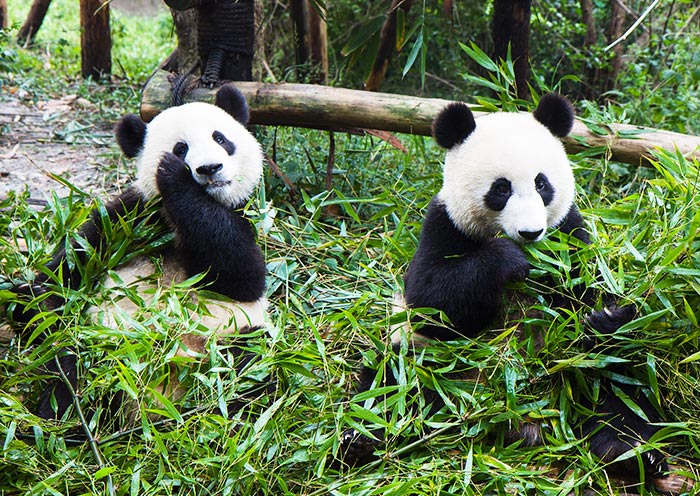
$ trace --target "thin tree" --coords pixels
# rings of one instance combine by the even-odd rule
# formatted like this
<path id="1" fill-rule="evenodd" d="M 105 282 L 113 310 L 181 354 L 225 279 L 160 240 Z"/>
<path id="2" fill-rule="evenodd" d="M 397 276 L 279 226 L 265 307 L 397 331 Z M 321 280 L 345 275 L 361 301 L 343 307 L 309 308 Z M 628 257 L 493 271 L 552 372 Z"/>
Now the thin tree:
<path id="1" fill-rule="evenodd" d="M 312 3 L 308 0 L 292 0 L 290 4 L 295 36 L 295 56 L 297 67 L 297 79 L 302 80 L 310 79 L 311 82 L 327 84 L 328 73 L 327 36 L 326 31 L 325 10 L 322 4 L 317 0 Z"/>
<path id="2" fill-rule="evenodd" d="M 83 78 L 91 78 L 95 80 L 107 77 L 111 74 L 111 45 L 109 0 L 80 0 L 81 35 L 81 73 Z"/>
<path id="3" fill-rule="evenodd" d="M 397 19 L 400 10 L 403 15 L 407 14 L 411 7 L 413 2 L 412 0 L 393 0 L 389 12 L 381 30 L 378 50 L 370 73 L 364 84 L 364 89 L 371 91 L 378 91 L 385 77 L 388 66 L 393 56 L 396 45 L 397 37 Z"/>
<path id="4" fill-rule="evenodd" d="M 0 29 L 6 29 L 8 25 L 8 17 L 7 4 L 7 0 L 0 0 Z"/>
<path id="5" fill-rule="evenodd" d="M 624 46 L 621 42 L 611 48 L 612 54 L 612 58 L 604 68 L 598 72 L 598 77 L 593 86 L 597 88 L 598 94 L 606 93 L 614 88 L 620 71 L 623 65 L 623 58 Z M 610 8 L 609 21 L 605 33 L 608 43 L 612 44 L 621 37 L 624 31 L 626 12 L 623 5 L 617 0 L 610 1 Z"/>
<path id="6" fill-rule="evenodd" d="M 493 0 L 492 35 L 494 46 L 494 60 L 506 60 L 509 48 L 514 65 L 516 90 L 518 98 L 525 99 L 530 99 L 530 92 L 528 83 L 530 75 L 529 46 L 531 4 L 530 0 Z"/>
<path id="7" fill-rule="evenodd" d="M 43 21 L 48 10 L 51 0 L 34 0 L 31 7 L 25 23 L 21 27 L 18 34 L 18 41 L 21 45 L 30 44 L 33 40 Z"/>

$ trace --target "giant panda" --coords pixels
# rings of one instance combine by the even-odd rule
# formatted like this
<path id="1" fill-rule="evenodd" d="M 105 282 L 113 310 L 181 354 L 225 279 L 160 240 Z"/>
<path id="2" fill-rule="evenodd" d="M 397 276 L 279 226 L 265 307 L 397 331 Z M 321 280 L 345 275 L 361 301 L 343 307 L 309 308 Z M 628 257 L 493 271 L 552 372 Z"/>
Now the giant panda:
<path id="1" fill-rule="evenodd" d="M 402 340 L 409 339 L 413 349 L 420 349 L 426 342 L 477 338 L 485 331 L 503 322 L 505 300 L 511 298 L 511 285 L 527 279 L 531 267 L 521 245 L 542 240 L 552 229 L 568 235 L 573 245 L 590 244 L 590 237 L 575 203 L 575 181 L 566 153 L 559 139 L 567 136 L 573 126 L 574 114 L 571 104 L 557 93 L 542 96 L 534 113 L 494 113 L 476 119 L 467 104 L 450 103 L 434 119 L 432 132 L 437 144 L 446 150 L 442 188 L 428 205 L 416 251 L 405 273 L 403 295 L 397 295 L 396 310 L 407 310 L 414 316 L 406 324 L 396 326 L 391 335 L 394 353 L 399 353 Z M 659 429 L 654 424 L 660 416 L 644 396 L 636 399 L 647 418 L 640 417 L 603 386 L 598 404 L 584 406 L 596 412 L 581 426 L 580 435 L 588 437 L 591 452 L 607 464 L 649 439 Z M 591 313 L 585 320 L 590 337 L 586 342 L 589 350 L 599 346 L 602 336 L 609 335 L 634 318 L 634 308 L 610 306 Z M 383 441 L 381 432 L 373 433 L 374 440 L 351 428 L 342 435 L 340 457 L 349 464 L 362 464 L 374 459 L 373 452 Z M 360 374 L 358 391 L 365 392 L 376 386 L 396 385 L 396 380 L 388 369 L 380 373 L 365 364 Z M 578 287 L 571 296 L 556 291 L 544 301 L 555 307 L 594 303 L 596 298 L 589 289 Z M 657 449 L 647 449 L 641 454 L 646 475 L 660 476 L 669 469 L 664 457 Z M 506 436 L 527 446 L 541 443 L 539 427 L 527 424 L 513 430 Z M 431 413 L 439 410 L 446 405 L 439 393 L 423 387 L 424 404 L 432 404 Z M 633 456 L 614 465 L 616 473 L 639 474 L 637 458 Z M 444 322 L 437 316 L 416 315 L 411 309 L 437 309 L 450 321 Z"/>
<path id="2" fill-rule="evenodd" d="M 246 128 L 250 112 L 244 96 L 232 86 L 223 86 L 216 92 L 215 105 L 198 102 L 168 108 L 147 124 L 135 115 L 126 115 L 115 126 L 116 141 L 126 157 L 136 159 L 137 173 L 135 183 L 106 205 L 102 214 L 97 208 L 81 229 L 80 236 L 93 250 L 105 250 L 104 222 L 111 223 L 116 229 L 127 212 L 139 212 L 135 222 L 154 223 L 175 236 L 173 242 L 155 256 L 138 256 L 112 270 L 102 281 L 112 291 L 113 297 L 99 307 L 88 309 L 94 321 L 107 326 L 119 326 L 120 315 L 133 314 L 138 307 L 121 288 L 136 288 L 141 299 L 153 298 L 155 286 L 170 286 L 199 275 L 198 286 L 207 290 L 207 298 L 195 296 L 206 310 L 189 316 L 208 330 L 208 335 L 183 335 L 178 353 L 190 356 L 202 355 L 207 340 L 233 333 L 244 334 L 266 325 L 266 265 L 251 222 L 243 215 L 243 209 L 261 179 L 264 157 L 258 142 Z M 31 298 L 47 291 L 53 273 L 62 275 L 62 285 L 74 289 L 81 286 L 80 263 L 86 261 L 86 247 L 75 241 L 71 250 L 78 263 L 70 263 L 65 248 L 58 250 L 45 271 L 41 272 L 32 283 L 16 288 L 17 292 Z M 61 418 L 72 403 L 72 394 L 63 381 L 57 380 L 42 392 L 37 414 L 46 419 Z M 49 369 L 56 373 L 60 367 L 74 389 L 78 387 L 78 358 L 69 349 L 57 353 L 58 362 L 49 362 Z M 26 324 L 37 311 L 32 307 L 18 304 L 11 315 L 15 322 Z M 57 309 L 65 302 L 53 292 L 42 303 L 44 309 Z M 170 383 L 165 392 L 175 395 L 181 394 L 176 383 Z M 148 208 L 154 201 L 159 207 L 155 215 L 147 215 Z"/>

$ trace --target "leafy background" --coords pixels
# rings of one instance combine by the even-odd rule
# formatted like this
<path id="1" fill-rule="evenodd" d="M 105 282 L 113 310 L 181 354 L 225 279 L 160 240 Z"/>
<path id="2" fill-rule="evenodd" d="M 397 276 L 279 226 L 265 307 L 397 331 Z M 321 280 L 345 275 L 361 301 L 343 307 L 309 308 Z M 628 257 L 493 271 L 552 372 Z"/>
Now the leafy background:
<path id="1" fill-rule="evenodd" d="M 582 280 L 638 307 L 639 318 L 613 339 L 608 355 L 586 355 L 581 348 L 583 309 L 572 313 L 541 308 L 537 278 L 545 272 L 563 273 L 570 262 L 565 252 L 552 259 L 542 258 L 542 245 L 527 249 L 535 268 L 521 291 L 531 294 L 536 317 L 517 319 L 477 340 L 430 346 L 420 355 L 383 353 L 391 325 L 402 319 L 392 314 L 390 302 L 416 246 L 423 210 L 440 186 L 442 152 L 426 137 L 400 136 L 405 152 L 371 136 L 335 134 L 335 165 L 331 192 L 323 186 L 330 139 L 327 133 L 289 128 L 258 128 L 258 140 L 296 185 L 295 196 L 275 174 L 267 173 L 247 212 L 256 224 L 268 266 L 272 326 L 244 343 L 255 357 L 241 372 L 215 342 L 208 346 L 206 360 L 185 362 L 174 356 L 180 333 L 201 331 L 188 316 L 192 283 L 159 289 L 157 306 L 144 303 L 139 321 L 125 321 L 119 330 L 94 325 L 84 311 L 109 296 L 97 281 L 70 294 L 70 303 L 61 314 L 41 314 L 36 324 L 56 330 L 45 343 L 28 347 L 8 339 L 0 361 L 0 490 L 4 494 L 571 494 L 615 494 L 621 490 L 572 432 L 582 416 L 575 401 L 583 394 L 595 395 L 606 364 L 619 358 L 635 365 L 625 382 L 638 384 L 663 414 L 664 426 L 649 444 L 668 454 L 677 471 L 697 479 L 700 395 L 698 390 L 700 261 L 698 254 L 698 162 L 670 152 L 655 151 L 653 160 L 635 166 L 611 162 L 603 150 L 590 150 L 570 157 L 578 180 L 578 200 L 596 243 L 576 254 L 588 263 Z M 594 126 L 623 121 L 687 132 L 698 132 L 697 23 L 691 22 L 692 4 L 671 19 L 678 29 L 664 29 L 661 15 L 650 26 L 657 42 L 641 50 L 629 45 L 630 61 L 614 92 L 585 101 L 579 76 L 593 60 L 576 46 L 582 26 L 574 20 L 577 2 L 536 3 L 533 32 L 536 95 L 557 88 L 576 99 L 577 112 Z M 79 36 L 76 6 L 66 0 L 54 1 L 34 47 L 18 47 L 13 39 L 29 5 L 9 1 L 13 25 L 2 33 L 1 100 L 21 99 L 29 104 L 75 92 L 96 105 L 96 110 L 75 112 L 82 131 L 72 134 L 75 146 L 91 142 L 124 113 L 137 111 L 140 86 L 175 44 L 168 12 L 147 18 L 112 12 L 115 75 L 109 83 L 79 80 Z M 487 62 L 476 48 L 488 46 L 489 1 L 466 5 L 453 26 L 445 30 L 438 3 L 424 2 L 405 46 L 426 43 L 424 70 L 419 62 L 400 78 L 412 50 L 403 50 L 383 91 L 457 98 L 510 110 L 527 104 L 514 100 L 510 65 Z M 95 202 L 93 192 L 71 187 L 67 196 L 52 195 L 46 206 L 37 210 L 21 190 L 0 202 L 2 299 L 11 281 L 26 280 L 44 265 L 65 236 L 74 236 Z M 42 370 L 60 344 L 78 347 L 84 380 L 79 403 L 90 414 L 95 444 L 71 441 L 81 434 L 75 414 L 58 423 L 42 422 L 31 413 L 46 377 Z M 371 58 L 372 19 L 381 14 L 382 5 L 340 1 L 328 14 L 336 86 L 359 87 Z M 366 468 L 345 468 L 334 462 L 343 432 L 349 428 L 369 429 L 384 426 L 392 439 L 380 460 Z M 84 270 L 97 277 L 132 253 L 150 251 L 162 234 L 126 226 L 111 233 L 111 251 L 91 257 Z M 267 61 L 282 79 L 294 79 L 284 8 L 269 18 Z M 386 365 L 400 378 L 398 386 L 386 392 L 388 408 L 380 408 L 379 395 L 352 396 L 360 364 Z M 542 419 L 548 427 L 545 446 L 531 448 L 505 443 L 506 432 L 523 417 Z M 98 161 L 112 190 L 127 184 L 132 170 L 112 143 L 99 147 Z M 120 393 L 139 419 L 116 433 L 100 399 Z M 189 390 L 181 401 L 153 403 L 153 387 L 165 381 L 172 365 Z M 431 416 L 411 392 L 414 387 L 443 391 L 450 408 Z M 480 382 L 454 382 L 448 372 L 469 367 L 482 371 Z M 535 350 L 534 335 L 544 331 L 544 348 Z M 71 186 L 71 177 L 56 177 L 57 185 Z M 559 253 L 556 239 L 546 246 Z M 153 242 L 130 245 L 131 238 Z M 576 282 L 562 277 L 563 288 Z M 28 250 L 17 249 L 22 238 Z"/>

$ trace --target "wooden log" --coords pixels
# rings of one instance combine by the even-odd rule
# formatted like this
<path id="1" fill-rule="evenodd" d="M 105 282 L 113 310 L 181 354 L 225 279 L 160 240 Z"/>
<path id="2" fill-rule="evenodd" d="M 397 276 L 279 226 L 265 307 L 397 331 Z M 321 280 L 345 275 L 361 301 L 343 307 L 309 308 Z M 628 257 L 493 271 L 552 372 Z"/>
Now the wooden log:
<path id="1" fill-rule="evenodd" d="M 98 80 L 111 74 L 111 40 L 109 16 L 109 0 L 80 0 L 81 38 L 81 73 L 83 78 L 90 78 Z"/>
<path id="2" fill-rule="evenodd" d="M 319 129 L 363 128 L 430 136 L 432 119 L 447 104 L 449 100 L 353 90 L 326 86 L 282 83 L 272 84 L 253 82 L 234 82 L 235 86 L 245 95 L 251 108 L 251 124 L 289 126 Z M 581 121 L 577 119 L 571 134 L 563 140 L 568 152 L 575 153 L 590 147 L 601 147 L 608 152 L 613 160 L 633 164 L 641 164 L 654 148 L 658 148 L 674 152 L 677 148 L 683 155 L 700 159 L 700 137 L 632 125 L 620 124 L 609 126 L 607 134 L 600 134 L 605 130 L 601 125 L 595 134 Z M 141 106 L 141 117 L 148 122 L 161 111 L 170 106 L 170 75 L 162 70 L 155 73 L 144 87 Z M 216 89 L 197 88 L 185 97 L 185 101 L 204 101 L 213 103 Z M 484 114 L 475 111 L 476 118 Z"/>

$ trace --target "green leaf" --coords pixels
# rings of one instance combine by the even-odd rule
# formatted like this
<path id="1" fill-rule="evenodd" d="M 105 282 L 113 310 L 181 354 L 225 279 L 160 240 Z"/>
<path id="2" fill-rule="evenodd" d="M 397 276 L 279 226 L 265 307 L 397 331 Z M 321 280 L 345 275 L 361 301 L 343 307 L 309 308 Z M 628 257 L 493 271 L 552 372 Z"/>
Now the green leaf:
<path id="1" fill-rule="evenodd" d="M 184 419 L 183 418 L 178 410 L 169 399 L 164 396 L 161 392 L 154 388 L 147 388 L 148 394 L 153 395 L 163 408 L 161 409 L 148 409 L 148 411 L 153 412 L 160 414 L 163 414 L 179 423 L 182 423 Z"/>
<path id="2" fill-rule="evenodd" d="M 354 33 L 353 34 L 341 50 L 341 54 L 344 56 L 348 56 L 363 46 L 376 34 L 380 31 L 386 19 L 386 15 L 382 15 L 371 20 Z"/>
<path id="3" fill-rule="evenodd" d="M 117 467 L 113 466 L 108 466 L 100 469 L 95 473 L 94 477 L 98 480 L 103 478 L 109 475 L 117 470 Z"/>
<path id="4" fill-rule="evenodd" d="M 484 52 L 474 43 L 470 41 L 470 46 L 467 46 L 461 43 L 459 45 L 466 54 L 473 60 L 488 71 L 495 73 L 499 71 L 498 65 Z"/>
<path id="5" fill-rule="evenodd" d="M 612 389 L 616 396 L 631 410 L 637 415 L 641 418 L 648 422 L 650 422 L 645 412 L 642 408 L 638 406 L 636 402 L 631 398 L 623 391 L 612 383 Z"/>
<path id="6" fill-rule="evenodd" d="M 421 30 L 414 42 L 402 72 L 402 78 L 409 72 L 420 52 L 423 47 L 423 33 Z"/>
<path id="7" fill-rule="evenodd" d="M 281 395 L 270 407 L 265 410 L 255 422 L 253 427 L 254 433 L 258 434 L 262 431 L 273 416 L 276 412 L 282 405 L 285 401 L 289 400 L 290 403 L 293 403 L 294 401 L 301 393 L 297 393 L 288 398 L 286 394 Z"/>

